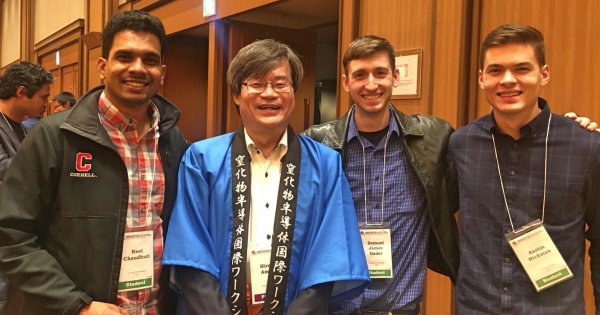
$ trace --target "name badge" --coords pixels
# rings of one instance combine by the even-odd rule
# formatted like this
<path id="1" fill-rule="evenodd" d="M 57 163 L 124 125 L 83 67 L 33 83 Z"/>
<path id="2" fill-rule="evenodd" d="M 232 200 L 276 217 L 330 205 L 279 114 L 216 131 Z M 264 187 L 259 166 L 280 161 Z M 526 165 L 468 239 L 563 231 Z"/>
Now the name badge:
<path id="1" fill-rule="evenodd" d="M 372 225 L 360 224 L 360 233 L 371 279 L 372 278 L 393 278 L 391 246 L 391 234 L 389 225 L 385 224 L 379 225 Z"/>
<path id="2" fill-rule="evenodd" d="M 266 292 L 269 272 L 271 252 L 271 248 L 265 248 L 261 249 L 252 249 L 250 258 L 251 282 L 251 288 L 252 304 L 255 305 L 264 303 Z"/>
<path id="3" fill-rule="evenodd" d="M 542 222 L 538 219 L 513 232 L 509 232 L 505 236 L 524 269 L 538 292 L 557 284 L 574 276 L 568 266 L 544 227 Z"/>
<path id="4" fill-rule="evenodd" d="M 140 232 L 131 232 L 125 233 L 123 246 L 123 250 L 118 289 L 119 292 L 151 288 L 153 285 L 154 271 L 153 248 L 153 231 L 144 231 Z"/>

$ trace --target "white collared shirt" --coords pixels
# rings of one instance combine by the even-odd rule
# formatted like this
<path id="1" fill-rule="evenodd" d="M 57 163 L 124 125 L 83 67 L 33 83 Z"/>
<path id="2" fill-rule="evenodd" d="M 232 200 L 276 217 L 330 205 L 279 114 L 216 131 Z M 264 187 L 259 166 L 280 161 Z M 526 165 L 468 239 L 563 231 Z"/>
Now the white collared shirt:
<path id="1" fill-rule="evenodd" d="M 251 156 L 252 160 L 250 164 L 251 172 L 251 202 L 249 234 L 249 250 L 262 248 L 270 248 L 273 231 L 277 198 L 281 172 L 281 159 L 287 152 L 288 147 L 287 140 L 287 128 L 277 146 L 271 153 L 269 158 L 265 158 L 261 150 L 256 147 L 253 140 L 249 136 L 244 128 L 247 149 Z"/>

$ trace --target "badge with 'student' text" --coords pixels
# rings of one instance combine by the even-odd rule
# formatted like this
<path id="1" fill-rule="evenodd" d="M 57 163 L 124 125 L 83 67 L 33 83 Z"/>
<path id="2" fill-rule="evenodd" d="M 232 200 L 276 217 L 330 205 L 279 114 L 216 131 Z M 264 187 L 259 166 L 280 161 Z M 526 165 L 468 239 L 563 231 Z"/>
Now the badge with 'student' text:
<path id="1" fill-rule="evenodd" d="M 363 246 L 371 278 L 393 278 L 391 246 L 391 235 L 389 227 L 384 224 L 378 227 L 371 225 L 367 228 L 363 225 L 361 225 L 360 232 Z"/>
<path id="2" fill-rule="evenodd" d="M 572 273 L 553 241 L 540 220 L 536 220 L 515 231 L 505 234 L 506 238 L 537 291 L 539 292 L 563 281 L 573 277 Z"/>
<path id="3" fill-rule="evenodd" d="M 153 231 L 144 231 L 140 232 L 131 232 L 125 233 L 123 246 L 123 250 L 120 274 L 118 287 L 118 291 L 127 291 L 151 288 L 153 285 L 154 272 L 153 249 Z"/>

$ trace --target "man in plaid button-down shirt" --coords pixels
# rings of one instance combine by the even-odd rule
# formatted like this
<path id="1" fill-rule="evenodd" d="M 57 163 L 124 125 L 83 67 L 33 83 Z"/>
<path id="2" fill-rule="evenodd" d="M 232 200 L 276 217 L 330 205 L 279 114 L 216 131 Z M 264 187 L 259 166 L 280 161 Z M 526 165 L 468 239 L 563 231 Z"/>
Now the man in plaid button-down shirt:
<path id="1" fill-rule="evenodd" d="M 167 67 L 161 63 L 165 33 L 161 21 L 145 12 L 133 10 L 116 14 L 110 19 L 103 33 L 102 57 L 96 64 L 105 85 L 93 89 L 83 96 L 74 109 L 58 113 L 40 121 L 23 144 L 24 149 L 17 154 L 1 188 L 0 207 L 0 269 L 18 289 L 9 292 L 7 310 L 8 314 L 172 314 L 175 310 L 167 288 L 168 272 L 161 267 L 164 237 L 175 195 L 176 176 L 180 159 L 187 146 L 185 139 L 176 126 L 180 112 L 175 106 L 156 94 L 163 82 Z"/>

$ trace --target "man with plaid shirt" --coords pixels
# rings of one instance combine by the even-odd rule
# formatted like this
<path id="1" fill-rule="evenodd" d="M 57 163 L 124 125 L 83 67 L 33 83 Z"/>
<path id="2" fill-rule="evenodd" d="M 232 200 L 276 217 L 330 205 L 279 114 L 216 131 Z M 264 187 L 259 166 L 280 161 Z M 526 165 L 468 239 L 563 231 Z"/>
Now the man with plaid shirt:
<path id="1" fill-rule="evenodd" d="M 9 292 L 6 313 L 11 314 L 174 314 L 174 307 L 167 288 L 168 272 L 161 267 L 164 240 L 176 189 L 176 178 L 180 159 L 188 145 L 176 125 L 181 111 L 156 93 L 163 82 L 167 67 L 161 63 L 165 34 L 161 21 L 145 12 L 133 10 L 116 14 L 110 19 L 103 33 L 102 57 L 96 63 L 105 85 L 94 88 L 82 97 L 75 108 L 43 119 L 24 142 L 2 184 L 0 195 L 0 270 L 16 288 Z"/>

